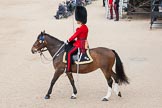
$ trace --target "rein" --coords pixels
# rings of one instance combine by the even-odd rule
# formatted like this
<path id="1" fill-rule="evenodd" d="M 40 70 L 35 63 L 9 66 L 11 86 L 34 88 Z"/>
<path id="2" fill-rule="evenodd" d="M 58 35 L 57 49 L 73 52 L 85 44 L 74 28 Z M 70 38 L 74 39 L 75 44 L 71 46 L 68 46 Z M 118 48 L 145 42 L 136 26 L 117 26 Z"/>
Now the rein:
<path id="1" fill-rule="evenodd" d="M 52 59 L 48 59 L 43 53 L 45 51 L 47 51 L 47 49 L 43 50 L 40 51 L 40 55 L 42 63 L 49 64 L 44 62 L 43 61 L 42 56 L 43 56 L 45 60 L 50 61 L 54 61 L 52 60 L 56 58 L 54 57 L 58 57 L 62 52 L 63 54 L 63 50 L 61 53 L 60 51 L 65 45 L 65 43 L 61 45 L 61 46 L 57 51 L 52 57 Z M 59 54 L 59 52 L 60 52 L 60 53 Z M 49 63 L 50 63 L 50 62 L 49 61 Z"/>

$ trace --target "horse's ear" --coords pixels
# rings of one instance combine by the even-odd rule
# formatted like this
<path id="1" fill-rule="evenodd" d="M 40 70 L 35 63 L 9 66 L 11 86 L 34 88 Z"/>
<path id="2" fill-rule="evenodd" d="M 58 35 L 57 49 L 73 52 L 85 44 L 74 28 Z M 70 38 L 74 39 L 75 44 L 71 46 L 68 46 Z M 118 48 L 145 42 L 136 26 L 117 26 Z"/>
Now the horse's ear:
<path id="1" fill-rule="evenodd" d="M 41 35 L 44 35 L 45 34 L 45 30 L 42 32 L 41 30 Z"/>

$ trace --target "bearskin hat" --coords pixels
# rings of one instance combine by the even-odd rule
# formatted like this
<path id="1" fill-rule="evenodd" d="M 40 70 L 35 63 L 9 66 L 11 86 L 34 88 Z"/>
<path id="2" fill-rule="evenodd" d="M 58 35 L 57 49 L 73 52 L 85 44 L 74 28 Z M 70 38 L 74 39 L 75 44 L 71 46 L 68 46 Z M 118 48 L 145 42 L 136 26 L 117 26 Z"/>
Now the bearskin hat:
<path id="1" fill-rule="evenodd" d="M 75 20 L 78 21 L 83 22 L 81 23 L 86 24 L 87 20 L 87 11 L 85 7 L 83 6 L 76 6 L 75 11 Z"/>

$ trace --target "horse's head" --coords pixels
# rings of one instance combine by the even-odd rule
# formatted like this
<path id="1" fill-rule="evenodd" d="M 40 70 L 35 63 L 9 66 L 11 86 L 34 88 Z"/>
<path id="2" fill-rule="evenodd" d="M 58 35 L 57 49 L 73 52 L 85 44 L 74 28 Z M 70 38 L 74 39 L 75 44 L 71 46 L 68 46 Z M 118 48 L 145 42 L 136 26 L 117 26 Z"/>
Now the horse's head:
<path id="1" fill-rule="evenodd" d="M 43 48 L 45 48 L 47 45 L 47 43 L 45 39 L 45 31 L 43 32 L 41 32 L 38 36 L 36 41 L 32 47 L 31 51 L 33 54 L 38 52 L 42 52 Z"/>

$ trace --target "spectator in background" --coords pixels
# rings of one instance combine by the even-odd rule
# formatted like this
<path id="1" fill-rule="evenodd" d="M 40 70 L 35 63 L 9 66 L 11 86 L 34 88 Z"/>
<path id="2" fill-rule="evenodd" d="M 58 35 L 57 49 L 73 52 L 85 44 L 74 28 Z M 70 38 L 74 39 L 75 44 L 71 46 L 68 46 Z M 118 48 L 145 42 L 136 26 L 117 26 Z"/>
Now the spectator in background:
<path id="1" fill-rule="evenodd" d="M 103 7 L 105 7 L 105 0 L 103 0 Z"/>
<path id="2" fill-rule="evenodd" d="M 115 0 L 114 5 L 114 9 L 116 17 L 115 21 L 119 21 L 119 4 L 120 0 Z"/>
<path id="3" fill-rule="evenodd" d="M 53 16 L 57 19 L 59 19 L 59 16 L 65 14 L 66 10 L 65 6 L 64 5 L 64 4 L 59 3 L 58 11 L 57 12 L 55 16 Z"/>
<path id="4" fill-rule="evenodd" d="M 69 12 L 73 13 L 74 9 L 75 9 L 75 5 L 73 1 L 71 0 L 66 0 L 67 10 Z"/>
<path id="5" fill-rule="evenodd" d="M 113 19 L 113 0 L 108 0 L 108 6 L 110 10 L 110 19 Z"/>

